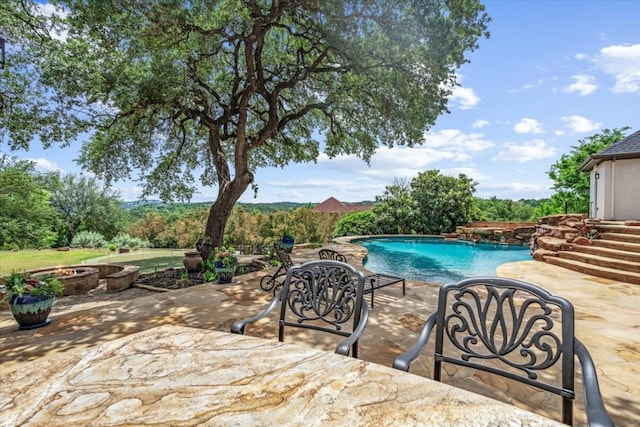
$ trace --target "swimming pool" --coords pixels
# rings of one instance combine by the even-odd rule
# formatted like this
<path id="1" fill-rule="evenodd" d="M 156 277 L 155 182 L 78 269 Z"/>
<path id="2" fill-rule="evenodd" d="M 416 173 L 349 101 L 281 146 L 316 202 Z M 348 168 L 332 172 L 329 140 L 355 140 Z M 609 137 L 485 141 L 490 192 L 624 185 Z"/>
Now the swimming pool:
<path id="1" fill-rule="evenodd" d="M 478 244 L 462 241 L 447 241 L 436 238 L 418 237 L 412 238 L 403 237 L 399 238 L 368 238 L 351 241 L 368 249 L 368 255 L 364 263 L 367 269 L 376 273 L 395 275 L 414 280 L 445 283 L 461 280 L 468 277 L 481 276 L 495 276 L 497 267 L 502 264 L 514 261 L 531 260 L 530 249 L 525 246 L 513 246 L 490 244 Z"/>

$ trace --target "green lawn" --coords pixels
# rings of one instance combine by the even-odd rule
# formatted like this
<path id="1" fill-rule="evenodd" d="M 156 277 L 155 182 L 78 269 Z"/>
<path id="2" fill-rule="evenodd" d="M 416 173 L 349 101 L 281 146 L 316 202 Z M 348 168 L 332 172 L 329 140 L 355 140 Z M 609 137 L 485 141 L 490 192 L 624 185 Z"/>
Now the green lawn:
<path id="1" fill-rule="evenodd" d="M 0 251 L 0 275 L 32 269 L 48 267 L 54 267 L 86 263 L 125 263 L 141 266 L 140 272 L 146 272 L 164 269 L 170 267 L 182 267 L 182 260 L 184 256 L 185 249 L 142 249 L 124 254 L 120 254 L 103 249 L 72 249 L 68 251 L 58 251 L 52 250 L 23 250 L 14 252 L 10 251 Z"/>

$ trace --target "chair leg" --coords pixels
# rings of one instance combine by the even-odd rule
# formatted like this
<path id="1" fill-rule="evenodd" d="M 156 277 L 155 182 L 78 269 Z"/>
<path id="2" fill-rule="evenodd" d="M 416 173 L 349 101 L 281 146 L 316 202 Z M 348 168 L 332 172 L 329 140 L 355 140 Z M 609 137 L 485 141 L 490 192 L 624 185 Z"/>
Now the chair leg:
<path id="1" fill-rule="evenodd" d="M 375 283 L 375 279 L 373 278 L 370 279 L 371 283 L 371 307 L 374 308 L 374 303 Z"/>

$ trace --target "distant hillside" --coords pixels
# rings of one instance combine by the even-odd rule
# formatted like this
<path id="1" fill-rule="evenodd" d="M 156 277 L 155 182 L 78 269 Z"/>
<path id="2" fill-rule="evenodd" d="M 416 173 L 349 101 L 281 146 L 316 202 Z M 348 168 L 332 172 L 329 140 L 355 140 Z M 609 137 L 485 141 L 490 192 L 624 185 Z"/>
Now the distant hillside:
<path id="1" fill-rule="evenodd" d="M 140 201 L 122 202 L 122 208 L 130 212 L 135 217 L 142 217 L 144 213 L 152 211 L 159 212 L 163 212 L 182 211 L 194 208 L 209 208 L 213 202 L 176 203 L 165 203 L 158 200 L 149 200 L 145 201 Z M 258 211 L 264 213 L 269 213 L 279 211 L 285 211 L 299 208 L 300 207 L 307 207 L 311 208 L 315 207 L 318 203 L 273 202 L 275 203 L 237 203 L 236 205 L 248 212 Z M 374 205 L 373 201 L 360 201 L 362 202 L 344 203 L 348 205 Z"/>

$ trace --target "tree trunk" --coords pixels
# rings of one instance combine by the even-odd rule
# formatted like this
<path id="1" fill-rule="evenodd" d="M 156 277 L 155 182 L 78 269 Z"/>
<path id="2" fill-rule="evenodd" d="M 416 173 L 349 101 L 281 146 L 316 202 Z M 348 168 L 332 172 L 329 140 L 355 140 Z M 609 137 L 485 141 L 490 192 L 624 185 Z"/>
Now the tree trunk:
<path id="1" fill-rule="evenodd" d="M 224 231 L 230 215 L 236 202 L 245 191 L 253 179 L 252 173 L 246 173 L 241 177 L 237 177 L 226 186 L 219 191 L 218 197 L 210 209 L 204 235 L 212 244 L 197 245 L 198 250 L 201 254 L 203 260 L 207 260 L 214 248 L 222 246 L 224 242 Z"/>
<path id="2" fill-rule="evenodd" d="M 245 137 L 246 109 L 242 114 L 237 126 L 238 132 L 237 139 L 235 143 L 233 156 L 235 176 L 231 180 L 231 173 L 224 150 L 220 142 L 219 125 L 209 121 L 209 147 L 216 169 L 218 188 L 218 197 L 210 209 L 203 239 L 210 244 L 199 245 L 198 250 L 201 254 L 203 261 L 207 260 L 215 247 L 223 246 L 224 240 L 224 231 L 230 215 L 236 202 L 254 179 L 253 175 L 248 169 L 248 155 L 249 145 Z M 249 101 L 245 99 L 244 104 Z"/>

